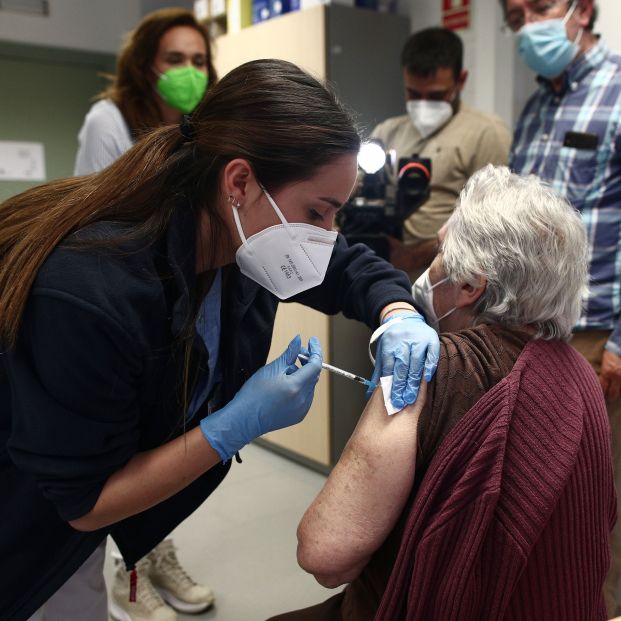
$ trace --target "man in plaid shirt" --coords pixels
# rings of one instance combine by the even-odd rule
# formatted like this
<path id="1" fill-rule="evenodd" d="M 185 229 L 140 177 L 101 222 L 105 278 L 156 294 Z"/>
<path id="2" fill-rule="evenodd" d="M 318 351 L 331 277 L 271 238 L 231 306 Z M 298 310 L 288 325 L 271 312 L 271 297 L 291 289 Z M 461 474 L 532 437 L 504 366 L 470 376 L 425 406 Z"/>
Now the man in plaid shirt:
<path id="1" fill-rule="evenodd" d="M 572 343 L 589 361 L 598 373 L 607 403 L 612 432 L 613 454 L 617 491 L 621 480 L 621 299 L 621 55 L 612 52 L 593 33 L 596 10 L 593 0 L 500 0 L 504 10 L 506 28 L 517 34 L 519 53 L 523 61 L 538 74 L 539 88 L 526 105 L 517 124 L 510 156 L 510 166 L 516 173 L 537 175 L 562 194 L 581 214 L 587 230 L 590 247 L 590 281 L 583 314 L 574 332 Z M 612 535 L 612 564 L 604 589 L 609 612 L 618 614 L 616 593 L 621 575 L 621 525 L 618 521 Z"/>

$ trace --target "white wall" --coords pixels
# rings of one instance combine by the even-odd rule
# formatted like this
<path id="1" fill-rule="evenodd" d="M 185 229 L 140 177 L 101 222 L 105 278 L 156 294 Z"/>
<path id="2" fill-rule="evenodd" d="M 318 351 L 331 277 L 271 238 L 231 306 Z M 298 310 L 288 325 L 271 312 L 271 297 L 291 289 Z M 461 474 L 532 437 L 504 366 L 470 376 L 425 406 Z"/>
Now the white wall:
<path id="1" fill-rule="evenodd" d="M 409 16 L 413 32 L 431 26 L 435 26 L 440 24 L 442 11 L 441 12 L 442 0 L 399 0 L 398 5 L 398 12 Z"/>
<path id="2" fill-rule="evenodd" d="M 123 34 L 133 28 L 141 17 L 141 3 L 135 0 L 49 0 L 50 14 L 46 17 L 27 15 L 0 9 L 0 40 L 35 45 L 67 48 L 100 52 L 116 53 L 121 43 Z"/>
<path id="3" fill-rule="evenodd" d="M 50 17 L 22 15 L 4 10 L 0 10 L 0 40 L 37 45 L 113 53 L 118 51 L 123 35 L 134 27 L 144 14 L 165 4 L 172 5 L 191 6 L 191 0 L 49 0 Z M 497 113 L 511 126 L 534 86 L 534 76 L 516 57 L 514 39 L 500 33 L 501 11 L 497 0 L 472 0 L 472 21 L 470 30 L 458 31 L 465 43 L 465 67 L 470 72 L 463 99 L 469 104 L 485 111 Z M 442 0 L 399 0 L 398 11 L 410 17 L 413 31 L 441 23 Z M 621 51 L 621 0 L 598 0 L 600 15 L 596 29 L 613 49 Z"/>
<path id="4" fill-rule="evenodd" d="M 616 51 L 621 52 L 621 4 L 620 0 L 597 0 L 599 5 L 600 11 L 599 17 L 594 30 L 602 35 L 609 47 Z"/>

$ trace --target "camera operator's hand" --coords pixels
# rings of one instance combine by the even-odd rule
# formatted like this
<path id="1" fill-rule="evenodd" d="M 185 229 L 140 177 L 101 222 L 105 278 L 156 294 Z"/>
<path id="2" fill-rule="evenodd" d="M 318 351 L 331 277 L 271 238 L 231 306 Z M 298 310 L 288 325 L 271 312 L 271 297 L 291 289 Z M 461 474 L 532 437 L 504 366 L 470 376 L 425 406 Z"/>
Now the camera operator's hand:
<path id="1" fill-rule="evenodd" d="M 390 262 L 395 268 L 400 269 L 408 273 L 414 272 L 431 264 L 437 253 L 438 248 L 438 244 L 436 239 L 425 240 L 421 242 L 412 244 L 407 244 L 391 236 L 387 236 L 389 244 Z"/>
<path id="2" fill-rule="evenodd" d="M 426 324 L 422 316 L 415 311 L 404 310 L 391 313 L 382 323 L 388 326 L 380 338 L 376 354 L 376 362 L 372 381 L 377 387 L 380 377 L 393 376 L 391 399 L 393 405 L 400 409 L 416 401 L 422 378 L 429 382 L 433 377 L 438 363 L 440 346 L 437 332 Z"/>

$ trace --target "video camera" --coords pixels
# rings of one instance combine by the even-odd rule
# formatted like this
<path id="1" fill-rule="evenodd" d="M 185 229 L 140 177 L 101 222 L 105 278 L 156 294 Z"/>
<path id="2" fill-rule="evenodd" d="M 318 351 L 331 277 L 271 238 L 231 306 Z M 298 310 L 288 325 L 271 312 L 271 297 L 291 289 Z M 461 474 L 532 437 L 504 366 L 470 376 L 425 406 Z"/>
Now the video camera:
<path id="1" fill-rule="evenodd" d="M 358 163 L 364 174 L 356 195 L 345 204 L 338 213 L 336 221 L 341 233 L 345 236 L 349 244 L 364 243 L 386 260 L 390 259 L 388 236 L 403 240 L 403 223 L 428 199 L 431 174 L 431 159 L 414 156 L 407 158 L 400 158 L 395 171 L 393 163 L 389 162 L 382 144 L 378 141 L 372 140 L 362 145 L 358 157 Z"/>

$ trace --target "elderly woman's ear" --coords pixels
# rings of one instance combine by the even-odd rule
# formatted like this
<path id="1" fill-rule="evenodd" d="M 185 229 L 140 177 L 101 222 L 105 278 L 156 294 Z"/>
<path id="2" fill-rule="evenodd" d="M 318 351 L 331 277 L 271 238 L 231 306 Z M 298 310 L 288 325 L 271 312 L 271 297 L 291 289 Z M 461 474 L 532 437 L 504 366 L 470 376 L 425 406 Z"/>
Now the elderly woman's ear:
<path id="1" fill-rule="evenodd" d="M 455 304 L 456 308 L 461 308 L 470 306 L 476 303 L 482 294 L 484 293 L 487 286 L 487 279 L 480 275 L 476 284 L 470 284 L 466 283 L 461 285 Z"/>

